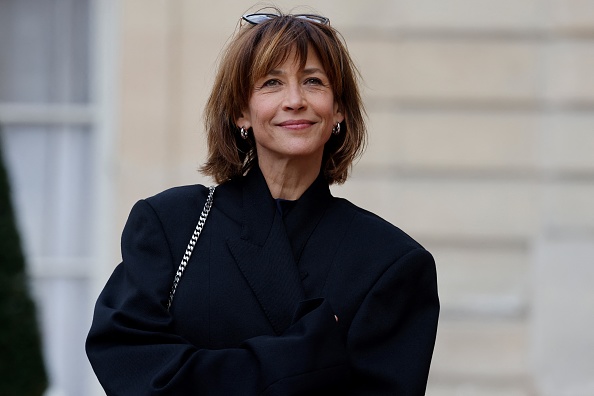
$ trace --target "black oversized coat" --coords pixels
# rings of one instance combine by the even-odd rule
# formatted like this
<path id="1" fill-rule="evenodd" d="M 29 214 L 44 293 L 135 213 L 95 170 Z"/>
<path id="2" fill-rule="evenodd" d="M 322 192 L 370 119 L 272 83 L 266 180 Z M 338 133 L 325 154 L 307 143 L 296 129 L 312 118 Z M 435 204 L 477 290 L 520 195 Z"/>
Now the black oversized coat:
<path id="1" fill-rule="evenodd" d="M 133 207 L 122 236 L 122 262 L 115 270 L 98 299 L 86 349 L 95 372 L 108 395 L 311 395 L 318 394 L 369 395 L 423 395 L 434 344 L 439 308 L 433 256 L 404 232 L 373 214 L 332 196 L 323 178 L 319 177 L 284 217 L 275 203 L 258 168 L 254 168 L 248 175 L 220 185 L 215 192 L 213 208 L 180 283 L 170 313 L 165 309 L 171 285 L 209 190 L 199 185 L 174 188 L 138 203 Z"/>

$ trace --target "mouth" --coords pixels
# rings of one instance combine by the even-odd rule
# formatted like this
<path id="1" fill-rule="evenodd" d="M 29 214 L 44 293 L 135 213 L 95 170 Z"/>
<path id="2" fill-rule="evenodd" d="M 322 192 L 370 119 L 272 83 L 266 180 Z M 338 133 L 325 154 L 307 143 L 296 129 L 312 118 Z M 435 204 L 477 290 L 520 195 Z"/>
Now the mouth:
<path id="1" fill-rule="evenodd" d="M 309 127 L 314 124 L 315 124 L 315 122 L 308 120 L 300 119 L 302 120 L 289 120 L 279 123 L 278 126 L 279 126 L 290 129 L 304 129 Z"/>

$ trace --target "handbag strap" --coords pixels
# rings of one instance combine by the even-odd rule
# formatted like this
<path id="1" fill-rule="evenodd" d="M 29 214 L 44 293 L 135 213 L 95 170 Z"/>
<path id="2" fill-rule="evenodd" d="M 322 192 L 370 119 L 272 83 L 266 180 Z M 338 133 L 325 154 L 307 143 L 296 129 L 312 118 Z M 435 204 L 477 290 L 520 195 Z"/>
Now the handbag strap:
<path id="1" fill-rule="evenodd" d="M 172 304 L 175 293 L 180 280 L 187 266 L 193 250 L 201 233 L 213 203 L 213 197 L 216 187 L 217 186 L 209 186 L 209 193 L 203 209 L 200 215 L 199 220 L 188 244 L 173 281 L 167 305 L 167 310 L 168 312 Z"/>

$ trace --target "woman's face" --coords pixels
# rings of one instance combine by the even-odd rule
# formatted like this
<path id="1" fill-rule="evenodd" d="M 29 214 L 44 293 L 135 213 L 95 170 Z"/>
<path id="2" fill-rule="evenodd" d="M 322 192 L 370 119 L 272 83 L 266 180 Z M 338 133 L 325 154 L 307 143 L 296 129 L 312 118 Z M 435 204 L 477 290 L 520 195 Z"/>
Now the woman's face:
<path id="1" fill-rule="evenodd" d="M 238 127 L 252 128 L 259 160 L 261 165 L 264 163 L 272 165 L 277 161 L 299 158 L 308 160 L 320 167 L 323 154 L 324 146 L 330 137 L 333 126 L 345 119 L 336 104 L 330 82 L 316 53 L 310 47 L 305 66 L 300 68 L 294 51 L 284 62 L 256 81 L 247 108 L 243 110 L 242 115 L 237 121 Z"/>

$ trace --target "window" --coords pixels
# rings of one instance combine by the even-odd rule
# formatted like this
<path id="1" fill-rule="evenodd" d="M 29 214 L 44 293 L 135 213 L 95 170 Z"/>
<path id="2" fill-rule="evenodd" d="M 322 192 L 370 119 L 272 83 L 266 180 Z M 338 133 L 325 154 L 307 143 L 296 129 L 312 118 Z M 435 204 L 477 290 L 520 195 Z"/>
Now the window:
<path id="1" fill-rule="evenodd" d="M 96 206 L 95 161 L 98 107 L 91 100 L 93 76 L 98 71 L 91 68 L 93 41 L 91 31 L 95 0 L 2 0 L 0 4 L 0 127 L 6 165 L 10 178 L 14 204 L 37 307 L 51 389 L 48 394 L 64 396 L 87 395 L 89 367 L 83 347 L 90 320 L 92 303 L 88 288 L 92 282 L 94 224 L 93 211 Z"/>

